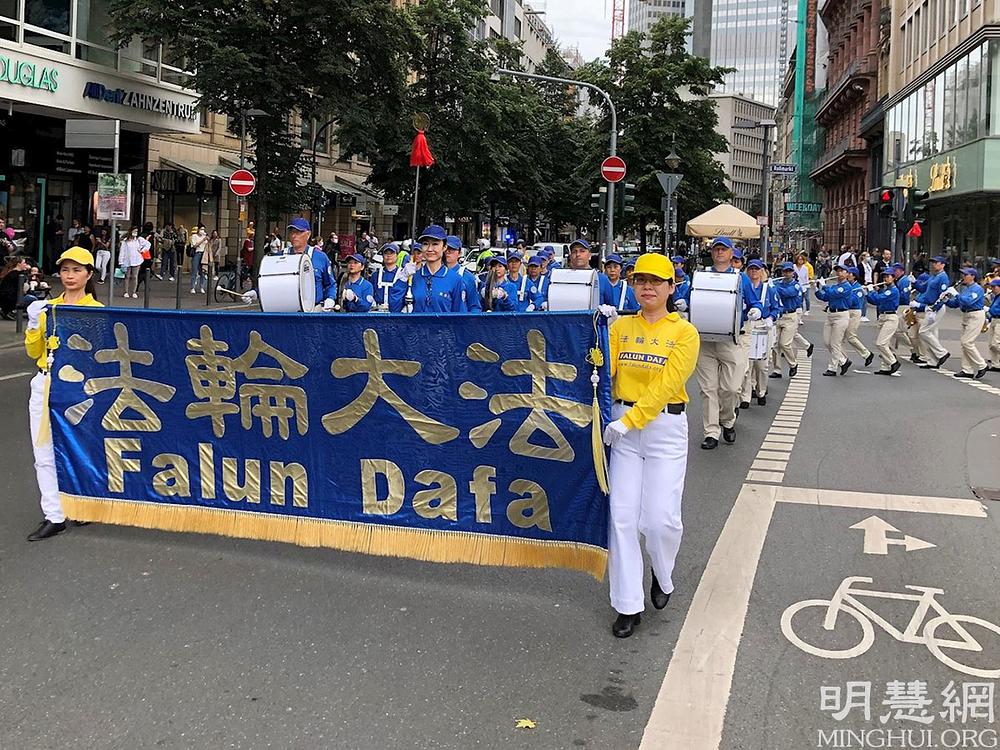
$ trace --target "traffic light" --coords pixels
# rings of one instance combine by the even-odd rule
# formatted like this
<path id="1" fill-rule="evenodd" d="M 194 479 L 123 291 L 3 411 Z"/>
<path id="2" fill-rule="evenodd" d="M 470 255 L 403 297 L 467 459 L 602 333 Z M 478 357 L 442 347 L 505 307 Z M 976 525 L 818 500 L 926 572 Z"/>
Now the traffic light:
<path id="1" fill-rule="evenodd" d="M 926 201 L 930 198 L 930 193 L 925 190 L 910 189 L 908 199 L 908 207 L 914 221 L 919 221 L 923 219 L 926 208 Z"/>
<path id="2" fill-rule="evenodd" d="M 880 216 L 886 218 L 895 218 L 895 188 L 889 187 L 881 187 L 879 190 L 879 204 L 878 211 Z"/>
<path id="3" fill-rule="evenodd" d="M 621 200 L 621 207 L 623 216 L 635 212 L 634 204 L 635 198 L 635 191 L 636 185 L 632 183 L 622 183 Z"/>
<path id="4" fill-rule="evenodd" d="M 591 207 L 599 210 L 602 214 L 606 211 L 607 195 L 607 187 L 605 186 L 599 188 L 599 192 L 591 194 L 592 201 L 591 203 Z"/>

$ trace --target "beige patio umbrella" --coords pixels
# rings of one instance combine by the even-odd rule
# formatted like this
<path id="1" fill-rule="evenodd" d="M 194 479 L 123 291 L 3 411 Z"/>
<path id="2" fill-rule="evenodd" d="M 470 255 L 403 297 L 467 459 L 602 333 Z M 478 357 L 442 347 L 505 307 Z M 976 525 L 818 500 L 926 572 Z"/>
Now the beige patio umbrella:
<path id="1" fill-rule="evenodd" d="M 722 203 L 688 222 L 685 229 L 688 236 L 706 238 L 721 236 L 737 239 L 759 239 L 761 235 L 761 229 L 755 218 L 738 209 L 729 203 Z"/>

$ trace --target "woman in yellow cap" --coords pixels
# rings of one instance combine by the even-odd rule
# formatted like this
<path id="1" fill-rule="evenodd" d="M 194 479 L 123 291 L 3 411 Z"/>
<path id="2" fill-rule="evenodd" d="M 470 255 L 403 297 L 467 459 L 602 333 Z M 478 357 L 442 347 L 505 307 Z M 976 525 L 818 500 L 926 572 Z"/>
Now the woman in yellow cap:
<path id="1" fill-rule="evenodd" d="M 43 415 L 46 408 L 45 387 L 50 365 L 46 343 L 46 305 L 103 306 L 95 298 L 94 274 L 95 260 L 90 251 L 80 247 L 65 250 L 56 263 L 64 292 L 52 300 L 38 300 L 27 307 L 28 322 L 25 338 L 25 345 L 28 356 L 35 360 L 39 371 L 32 379 L 30 385 L 29 415 L 36 473 L 44 519 L 36 530 L 28 537 L 29 542 L 45 539 L 64 531 L 66 524 L 59 495 L 54 452 L 50 434 L 38 439 Z"/>
<path id="2" fill-rule="evenodd" d="M 673 590 L 672 573 L 682 534 L 681 505 L 688 452 L 687 395 L 684 385 L 695 371 L 701 341 L 696 328 L 677 313 L 673 305 L 674 271 L 671 261 L 661 254 L 649 253 L 639 256 L 631 282 L 641 310 L 638 315 L 619 318 L 610 327 L 610 345 L 614 420 L 604 429 L 604 442 L 611 446 L 610 473 L 609 573 L 611 603 L 618 615 L 611 632 L 618 638 L 631 636 L 644 608 L 643 563 L 639 534 L 644 535 L 653 570 L 650 598 L 656 610 L 665 607 Z"/>

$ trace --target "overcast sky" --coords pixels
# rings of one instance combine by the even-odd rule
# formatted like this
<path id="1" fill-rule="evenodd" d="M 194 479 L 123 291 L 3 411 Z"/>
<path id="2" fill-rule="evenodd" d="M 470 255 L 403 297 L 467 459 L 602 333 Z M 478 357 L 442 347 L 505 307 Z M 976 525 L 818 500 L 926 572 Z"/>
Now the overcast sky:
<path id="1" fill-rule="evenodd" d="M 611 21 L 611 0 L 546 0 L 537 0 L 533 3 L 529 1 L 535 8 L 547 10 L 547 14 L 543 17 L 553 30 L 560 45 L 565 46 L 577 45 L 586 62 L 602 55 L 610 45 Z"/>

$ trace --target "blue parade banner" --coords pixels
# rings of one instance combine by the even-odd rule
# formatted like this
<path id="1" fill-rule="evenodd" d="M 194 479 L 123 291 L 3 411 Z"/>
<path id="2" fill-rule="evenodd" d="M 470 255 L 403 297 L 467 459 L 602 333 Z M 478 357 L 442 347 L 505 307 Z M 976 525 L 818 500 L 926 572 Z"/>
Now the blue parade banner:
<path id="1" fill-rule="evenodd" d="M 603 577 L 607 544 L 607 502 L 594 467 L 604 462 L 594 410 L 610 416 L 610 376 L 602 357 L 588 358 L 596 344 L 606 351 L 607 328 L 588 313 L 457 315 L 294 315 L 142 311 L 65 306 L 49 316 L 49 345 L 54 348 L 48 404 L 65 513 L 74 519 L 279 541 L 432 561 L 579 569 Z"/>

